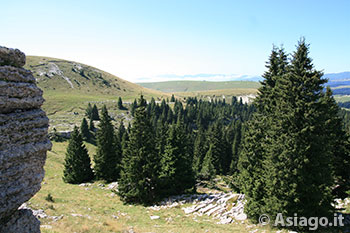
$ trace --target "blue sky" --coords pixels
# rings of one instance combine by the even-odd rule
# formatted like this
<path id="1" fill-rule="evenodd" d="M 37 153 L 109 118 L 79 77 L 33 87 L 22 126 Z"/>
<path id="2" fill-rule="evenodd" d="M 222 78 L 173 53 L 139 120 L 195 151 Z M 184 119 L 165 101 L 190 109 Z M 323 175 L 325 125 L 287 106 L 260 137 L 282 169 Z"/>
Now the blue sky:
<path id="1" fill-rule="evenodd" d="M 63 0 L 57 1 L 0 1 L 1 10 L 0 27 L 0 45 L 19 48 L 28 55 L 48 56 L 81 62 L 107 71 L 130 81 L 136 81 L 142 78 L 165 77 L 171 75 L 219 74 L 250 75 L 261 75 L 265 69 L 264 65 L 270 53 L 273 44 L 279 45 L 283 44 L 288 52 L 292 52 L 300 36 L 305 36 L 307 42 L 311 44 L 311 56 L 316 67 L 327 73 L 350 71 L 350 1 L 342 0 L 296 0 L 290 1 L 284 0 L 258 1 L 188 0 L 106 1 L 102 0 L 68 1 Z"/>

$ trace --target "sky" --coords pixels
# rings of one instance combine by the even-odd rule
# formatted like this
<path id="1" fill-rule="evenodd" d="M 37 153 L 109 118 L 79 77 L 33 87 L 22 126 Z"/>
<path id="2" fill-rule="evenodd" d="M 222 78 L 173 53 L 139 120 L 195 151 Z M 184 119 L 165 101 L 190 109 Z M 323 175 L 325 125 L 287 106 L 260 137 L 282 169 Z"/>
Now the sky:
<path id="1" fill-rule="evenodd" d="M 336 73 L 350 70 L 350 1 L 344 0 L 244 0 L 240 1 L 230 0 L 126 0 L 122 1 L 88 0 L 32 1 L 0 0 L 0 45 L 13 48 L 18 48 L 28 55 L 47 56 L 79 62 L 99 68 L 129 81 L 164 81 L 173 77 L 204 76 L 221 74 L 225 77 L 233 77 L 244 75 L 253 76 L 262 75 L 265 69 L 265 63 L 271 51 L 273 44 L 284 47 L 288 53 L 292 53 L 299 39 L 303 36 L 310 45 L 310 55 L 313 59 L 315 67 L 327 73 Z"/>

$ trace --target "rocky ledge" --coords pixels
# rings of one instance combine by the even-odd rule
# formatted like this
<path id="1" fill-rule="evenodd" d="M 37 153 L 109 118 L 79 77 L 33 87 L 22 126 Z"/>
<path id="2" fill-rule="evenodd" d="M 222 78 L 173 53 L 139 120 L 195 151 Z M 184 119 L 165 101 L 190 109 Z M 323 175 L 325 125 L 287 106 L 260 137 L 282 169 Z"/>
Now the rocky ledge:
<path id="1" fill-rule="evenodd" d="M 25 63 L 25 54 L 16 49 L 11 49 L 0 46 L 0 191 L 0 232 L 40 232 L 40 222 L 35 217 L 30 209 L 20 207 L 23 203 L 27 201 L 39 191 L 44 175 L 44 171 L 43 167 L 46 159 L 46 153 L 51 147 L 47 132 L 48 128 L 48 119 L 44 111 L 40 109 L 44 101 L 41 90 L 36 86 L 34 77 L 31 72 L 22 68 Z"/>

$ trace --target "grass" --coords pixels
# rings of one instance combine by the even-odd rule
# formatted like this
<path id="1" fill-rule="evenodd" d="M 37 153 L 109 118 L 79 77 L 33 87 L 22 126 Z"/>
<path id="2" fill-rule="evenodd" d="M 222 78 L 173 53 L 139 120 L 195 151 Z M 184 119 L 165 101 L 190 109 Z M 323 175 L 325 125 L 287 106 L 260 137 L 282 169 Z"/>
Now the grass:
<path id="1" fill-rule="evenodd" d="M 195 97 L 203 99 L 214 98 L 214 97 L 221 98 L 225 95 L 225 98 L 235 96 L 242 96 L 246 95 L 255 94 L 257 93 L 257 89 L 249 88 L 236 88 L 234 89 L 230 89 L 210 90 L 204 91 L 184 92 L 180 92 L 176 93 L 175 92 L 176 96 L 184 98 L 187 97 Z"/>
<path id="2" fill-rule="evenodd" d="M 171 93 L 184 92 L 189 92 L 208 91 L 212 90 L 233 89 L 241 89 L 239 90 L 246 89 L 255 90 L 260 87 L 260 82 L 244 81 L 224 81 L 220 82 L 204 81 L 167 81 L 165 82 L 143 83 L 139 83 L 141 86 L 160 91 L 165 92 Z"/>
<path id="3" fill-rule="evenodd" d="M 120 201 L 119 197 L 110 190 L 103 189 L 101 181 L 93 183 L 89 186 L 83 186 L 67 184 L 62 181 L 63 166 L 64 158 L 67 142 L 54 142 L 52 150 L 48 152 L 48 155 L 45 167 L 46 174 L 42 184 L 41 190 L 30 200 L 28 205 L 35 209 L 42 209 L 50 216 L 63 216 L 61 220 L 55 221 L 49 218 L 41 219 L 42 232 L 121 232 L 132 229 L 136 232 L 225 232 L 248 232 L 254 229 L 259 229 L 259 232 L 276 232 L 266 227 L 261 227 L 253 226 L 249 222 L 224 225 L 218 225 L 216 220 L 206 216 L 198 217 L 191 215 L 186 216 L 181 208 L 166 209 L 158 211 L 151 210 L 146 207 L 137 205 L 125 205 Z M 90 154 L 94 154 L 95 148 L 92 144 L 87 144 Z M 161 218 L 157 220 L 149 219 L 153 215 L 157 215 Z M 49 193 L 54 202 L 46 200 Z"/>
<path id="4" fill-rule="evenodd" d="M 350 95 L 334 95 L 335 100 L 338 102 L 346 102 L 350 101 Z"/>
<path id="5" fill-rule="evenodd" d="M 36 56 L 27 56 L 26 64 L 24 68 L 31 70 L 37 81 L 37 85 L 44 91 L 44 97 L 46 101 L 43 106 L 44 110 L 51 114 L 62 111 L 72 111 L 88 101 L 108 101 L 117 100 L 120 96 L 125 101 L 132 101 L 142 93 L 146 99 L 154 98 L 159 99 L 171 97 L 169 94 L 145 88 L 93 67 L 79 63 L 60 59 Z M 59 71 L 52 73 L 53 67 L 58 67 Z M 69 79 L 73 86 L 72 88 L 65 78 Z M 75 68 L 79 66 L 79 71 Z"/>

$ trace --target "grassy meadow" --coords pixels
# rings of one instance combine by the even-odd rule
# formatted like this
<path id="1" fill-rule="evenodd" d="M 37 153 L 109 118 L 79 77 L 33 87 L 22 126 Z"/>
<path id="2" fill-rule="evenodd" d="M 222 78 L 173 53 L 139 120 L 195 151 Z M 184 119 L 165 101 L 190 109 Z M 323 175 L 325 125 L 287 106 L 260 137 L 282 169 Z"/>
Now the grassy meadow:
<path id="1" fill-rule="evenodd" d="M 216 224 L 217 220 L 211 218 L 205 215 L 200 217 L 193 215 L 185 215 L 184 211 L 179 207 L 157 211 L 152 210 L 146 207 L 138 205 L 124 205 L 120 200 L 118 196 L 110 190 L 105 189 L 105 184 L 98 181 L 88 186 L 83 186 L 67 184 L 62 181 L 63 166 L 67 142 L 54 142 L 52 150 L 48 152 L 45 168 L 46 174 L 42 184 L 41 190 L 30 200 L 28 205 L 34 209 L 43 209 L 48 216 L 63 216 L 60 220 L 54 221 L 50 218 L 46 218 L 40 219 L 42 232 L 50 233 L 57 232 L 63 233 L 70 232 L 126 232 L 132 230 L 135 232 L 221 232 L 249 232 L 257 228 L 259 232 L 277 232 L 267 227 L 259 227 L 248 222 L 236 222 L 231 224 L 223 225 Z M 95 154 L 95 146 L 86 143 L 90 155 Z M 155 220 L 150 220 L 153 214 L 161 217 Z M 53 198 L 53 202 L 46 200 L 49 193 Z M 182 207 L 190 205 L 187 204 Z"/>

